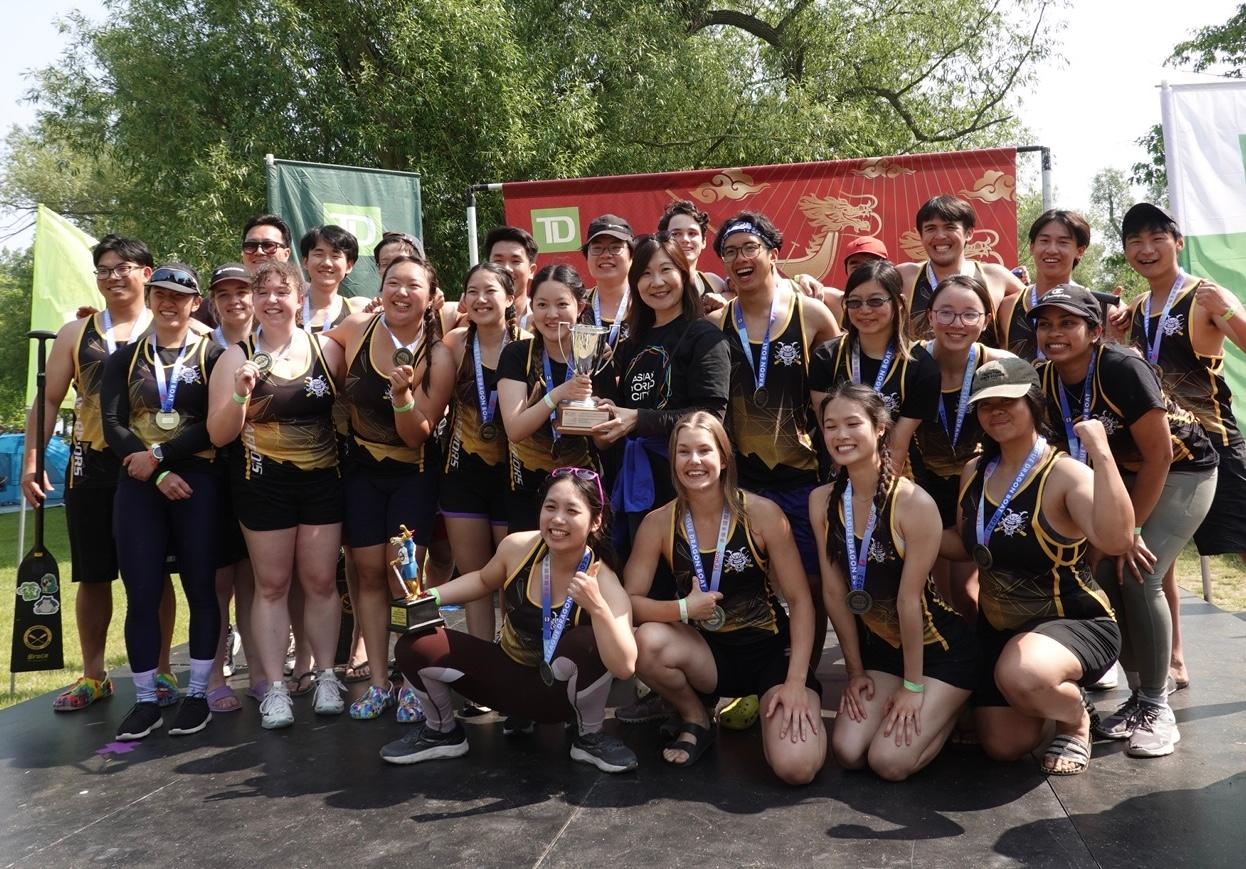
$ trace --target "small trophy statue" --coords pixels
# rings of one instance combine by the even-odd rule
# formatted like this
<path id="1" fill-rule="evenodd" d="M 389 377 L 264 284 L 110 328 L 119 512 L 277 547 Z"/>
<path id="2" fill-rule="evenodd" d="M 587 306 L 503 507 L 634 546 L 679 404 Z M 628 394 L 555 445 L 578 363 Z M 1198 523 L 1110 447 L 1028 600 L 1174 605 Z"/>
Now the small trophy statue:
<path id="1" fill-rule="evenodd" d="M 560 402 L 554 427 L 561 435 L 588 435 L 595 426 L 608 421 L 611 417 L 608 410 L 598 408 L 596 399 L 591 396 L 583 400 L 565 400 Z M 608 333 L 608 328 L 587 324 L 576 324 L 571 327 L 571 361 L 575 374 L 591 376 L 598 371 L 597 361 L 600 351 L 602 337 Z"/>
<path id="2" fill-rule="evenodd" d="M 389 631 L 401 634 L 429 632 L 444 623 L 435 599 L 422 590 L 419 576 L 420 568 L 416 558 L 415 545 L 412 534 L 404 525 L 399 525 L 399 534 L 390 540 L 398 555 L 390 564 L 398 570 L 400 580 L 406 592 L 405 597 L 395 599 L 391 602 Z"/>

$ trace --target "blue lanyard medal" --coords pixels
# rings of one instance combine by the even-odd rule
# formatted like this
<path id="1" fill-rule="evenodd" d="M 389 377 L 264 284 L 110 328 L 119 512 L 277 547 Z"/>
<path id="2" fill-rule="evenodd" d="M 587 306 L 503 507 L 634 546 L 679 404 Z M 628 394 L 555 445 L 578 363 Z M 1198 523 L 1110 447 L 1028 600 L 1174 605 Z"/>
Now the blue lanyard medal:
<path id="1" fill-rule="evenodd" d="M 850 589 L 845 600 L 849 609 L 855 615 L 861 615 L 872 609 L 872 596 L 864 588 L 870 547 L 877 520 L 877 505 L 872 502 L 869 516 L 859 550 L 856 546 L 853 500 L 853 487 L 849 481 L 842 497 L 844 515 L 845 541 L 850 578 Z"/>
<path id="2" fill-rule="evenodd" d="M 386 318 L 382 313 L 381 324 L 386 330 L 390 337 L 395 349 L 391 358 L 395 368 L 406 366 L 414 364 L 416 354 L 415 349 L 424 335 L 422 329 L 414 340 L 408 344 L 403 344 L 388 325 Z"/>
<path id="3" fill-rule="evenodd" d="M 778 299 L 777 294 L 772 302 L 768 323 L 764 335 L 759 361 L 755 369 L 753 360 L 750 341 L 742 309 L 737 298 L 733 308 L 735 324 L 745 356 L 748 361 L 750 368 L 754 370 L 755 389 L 753 395 L 754 404 L 761 409 L 767 405 L 769 395 L 765 385 L 768 373 L 772 330 L 777 318 L 777 309 Z"/>
<path id="4" fill-rule="evenodd" d="M 558 457 L 563 451 L 561 436 L 555 425 L 557 414 L 557 410 L 552 410 L 549 415 L 551 432 L 553 443 L 553 454 Z M 543 347 L 542 355 L 543 370 L 545 385 L 547 392 L 553 389 L 553 377 L 550 359 L 547 351 Z M 568 362 L 565 370 L 564 382 L 570 381 L 574 374 L 573 366 Z"/>
<path id="5" fill-rule="evenodd" d="M 684 513 L 684 526 L 689 544 L 691 559 L 698 584 L 702 592 L 718 592 L 725 560 L 725 552 L 731 521 L 731 512 L 724 506 L 722 511 L 711 578 L 707 583 L 694 521 L 690 511 Z M 698 622 L 701 628 L 713 632 L 720 630 L 726 623 L 725 609 L 716 604 L 710 618 Z"/>
<path id="6" fill-rule="evenodd" d="M 630 292 L 630 286 L 625 286 L 614 320 L 610 328 L 606 339 L 609 347 L 613 348 L 616 344 L 628 307 Z M 595 325 L 599 327 L 604 325 L 601 313 L 600 298 L 600 288 L 593 295 L 592 306 Z"/>
<path id="7" fill-rule="evenodd" d="M 999 464 L 998 458 L 991 462 L 984 473 L 976 519 L 976 544 L 973 549 L 973 558 L 980 568 L 989 569 L 993 563 L 993 557 L 988 545 L 989 539 L 1018 490 L 1047 448 L 1047 443 L 1044 437 L 1039 437 L 991 518 L 984 526 L 985 494 L 987 483 Z"/>
<path id="8" fill-rule="evenodd" d="M 553 687 L 555 680 L 551 662 L 558 643 L 565 629 L 573 607 L 572 597 L 567 594 L 557 616 L 552 615 L 551 555 L 547 552 L 542 561 L 542 633 L 543 655 L 539 670 L 542 681 L 548 687 Z M 581 572 L 588 568 L 591 558 L 591 551 L 585 550 L 576 572 Z"/>
<path id="9" fill-rule="evenodd" d="M 495 413 L 497 398 L 497 389 L 493 390 L 486 396 L 479 336 L 474 335 L 472 350 L 474 369 L 474 374 L 480 417 L 479 437 L 486 442 L 494 441 L 498 434 L 498 425 L 493 421 Z"/>
<path id="10" fill-rule="evenodd" d="M 158 353 L 155 335 L 153 334 L 148 337 L 153 359 L 153 367 L 160 404 L 160 410 L 155 413 L 155 422 L 158 428 L 165 431 L 171 431 L 177 428 L 180 421 L 180 415 L 173 407 L 188 347 L 185 337 L 166 382 L 164 367 Z"/>
<path id="11" fill-rule="evenodd" d="M 1085 463 L 1087 452 L 1074 431 L 1074 422 L 1064 386 L 1056 373 L 1058 397 L 1070 454 L 1077 461 Z M 1094 390 L 1094 381 L 1097 353 L 1092 350 L 1086 377 L 1083 384 L 1082 397 L 1081 420 L 1087 420 L 1092 418 L 1090 413 Z"/>
<path id="12" fill-rule="evenodd" d="M 1153 340 L 1150 335 L 1150 322 L 1152 310 L 1153 293 L 1148 293 L 1145 305 L 1145 316 L 1143 320 L 1144 341 L 1147 351 L 1147 359 L 1153 365 L 1157 365 L 1162 340 L 1170 311 L 1185 280 L 1185 273 L 1179 269 L 1176 280 L 1173 285 L 1164 304 L 1156 324 L 1156 332 Z"/>
<path id="13" fill-rule="evenodd" d="M 1029 297 L 1029 303 L 1028 308 L 1024 312 L 1027 313 L 1035 308 L 1038 304 L 1037 284 L 1032 284 L 1028 287 Z M 1045 360 L 1046 356 L 1038 346 L 1035 339 L 1035 347 L 1036 359 L 1039 361 Z"/>
<path id="14" fill-rule="evenodd" d="M 946 406 L 941 394 L 937 409 L 938 418 L 950 441 L 951 447 L 955 450 L 967 411 L 977 356 L 977 344 L 971 346 L 966 365 L 958 398 L 958 404 L 954 428 L 949 428 Z"/>
<path id="15" fill-rule="evenodd" d="M 895 346 L 889 343 L 884 356 L 881 361 L 879 371 L 875 378 L 873 386 L 874 391 L 882 394 L 882 388 L 886 380 L 895 357 Z M 854 384 L 861 384 L 860 355 L 860 346 L 854 344 L 851 357 L 851 379 Z"/>

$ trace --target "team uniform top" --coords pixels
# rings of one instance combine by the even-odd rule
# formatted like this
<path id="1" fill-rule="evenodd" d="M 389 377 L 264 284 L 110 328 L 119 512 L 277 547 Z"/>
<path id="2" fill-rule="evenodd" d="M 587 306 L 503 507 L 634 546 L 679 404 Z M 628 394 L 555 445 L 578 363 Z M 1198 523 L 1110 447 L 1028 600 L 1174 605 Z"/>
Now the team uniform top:
<path id="1" fill-rule="evenodd" d="M 1034 363 L 1040 356 L 1033 324 L 1029 319 L 1028 314 L 1037 303 L 1037 288 L 1035 284 L 1031 284 L 1020 293 L 1008 320 L 1000 324 L 1002 331 L 1000 346 L 1017 356 Z M 1085 289 L 1079 284 L 1070 281 L 1063 286 Z"/>
<path id="2" fill-rule="evenodd" d="M 111 487 L 116 485 L 121 466 L 120 459 L 108 448 L 103 429 L 100 402 L 100 392 L 109 355 L 107 343 L 102 326 L 102 313 L 96 313 L 84 320 L 74 347 L 72 384 L 76 393 L 74 408 L 75 419 L 71 443 L 72 455 L 70 471 L 67 475 L 67 486 L 71 488 Z M 117 347 L 124 347 L 126 342 L 117 342 Z"/>
<path id="3" fill-rule="evenodd" d="M 157 426 L 156 415 L 161 406 L 154 365 L 160 364 L 170 388 L 174 365 L 182 347 L 158 347 L 159 363 L 152 355 L 151 341 L 144 340 L 119 349 L 108 362 L 104 376 L 102 413 L 105 427 L 111 429 L 111 441 L 125 454 L 142 451 L 160 443 L 163 456 L 160 471 L 214 470 L 216 453 L 207 431 L 208 383 L 212 368 L 223 351 L 209 339 L 196 337 L 193 333 L 186 336 L 187 348 L 180 371 L 172 408 L 179 419 L 171 430 Z"/>
<path id="4" fill-rule="evenodd" d="M 754 372 L 759 369 L 763 340 L 750 338 L 749 347 L 745 348 L 736 329 L 735 312 L 739 300 L 733 299 L 724 308 L 722 325 L 731 353 L 730 395 L 728 424 L 737 453 L 741 488 L 768 490 L 812 485 L 817 482 L 818 464 L 813 435 L 817 427 L 810 407 L 808 370 L 811 334 L 806 332 L 803 309 L 807 301 L 798 294 L 792 294 L 787 306 L 779 309 L 771 334 L 770 357 L 765 385 L 766 401 L 760 407 L 755 401 L 756 380 Z"/>
<path id="5" fill-rule="evenodd" d="M 723 596 L 719 603 L 726 616 L 725 625 L 713 634 L 718 640 L 734 645 L 744 645 L 788 632 L 788 617 L 769 583 L 767 555 L 754 541 L 748 523 L 748 492 L 739 492 L 744 508 L 744 519 L 732 518 L 725 549 L 719 589 Z M 668 541 L 663 550 L 663 557 L 672 573 L 680 598 L 699 588 L 682 514 L 672 507 Z M 699 541 L 706 583 L 711 581 L 716 551 L 716 539 Z"/>
<path id="6" fill-rule="evenodd" d="M 1061 453 L 1050 446 L 1018 490 L 987 542 L 992 558 L 992 567 L 979 569 L 979 607 L 981 615 L 998 631 L 1020 630 L 1035 623 L 1057 619 L 1089 619 L 1114 615 L 1106 595 L 1093 579 L 1086 561 L 1087 537 L 1068 538 L 1054 531 L 1042 513 L 1041 504 L 1045 485 Z M 960 531 L 967 551 L 974 551 L 979 500 L 984 486 L 985 463 L 981 462 L 962 491 L 960 502 L 964 518 Z M 985 500 L 984 526 L 998 506 L 988 495 Z"/>
<path id="7" fill-rule="evenodd" d="M 520 477 L 523 471 L 547 472 L 562 466 L 594 467 L 587 436 L 558 436 L 557 450 L 551 422 L 546 422 L 536 432 L 521 441 L 509 443 L 512 489 L 519 488 L 522 484 Z M 567 365 L 551 358 L 549 362 L 553 384 L 545 383 L 543 360 L 543 345 L 537 337 L 512 342 L 503 349 L 498 362 L 497 380 L 517 380 L 527 384 L 528 407 L 543 403 L 543 396 L 566 379 Z"/>
<path id="8" fill-rule="evenodd" d="M 880 392 L 893 420 L 902 417 L 935 423 L 941 376 L 937 365 L 923 345 L 915 344 L 910 347 L 910 359 L 904 359 L 897 353 L 884 380 Z M 847 335 L 840 335 L 824 343 L 814 351 L 809 373 L 810 391 L 828 393 L 840 384 L 852 380 L 852 343 Z M 872 358 L 862 351 L 859 355 L 861 383 L 873 387 L 882 366 L 882 360 Z"/>
<path id="9" fill-rule="evenodd" d="M 957 386 L 950 389 L 943 389 L 939 394 L 939 400 L 943 405 L 943 417 L 946 421 L 947 427 L 937 418 L 918 427 L 915 433 L 911 455 L 928 473 L 944 478 L 959 477 L 966 463 L 979 452 L 982 430 L 973 407 L 967 407 L 963 420 L 959 437 L 954 447 L 952 442 L 960 397 L 961 387 Z M 986 347 L 981 343 L 973 345 L 976 349 L 975 372 L 986 362 Z"/>
<path id="10" fill-rule="evenodd" d="M 1163 395 L 1159 378 L 1141 357 L 1131 350 L 1105 344 L 1096 349 L 1090 415 L 1104 424 L 1112 454 L 1118 465 L 1136 471 L 1143 460 L 1129 427 L 1152 409 L 1165 409 L 1173 450 L 1172 471 L 1205 471 L 1218 466 L 1218 456 L 1201 426 L 1191 413 L 1178 406 Z M 1038 366 L 1054 434 L 1049 440 L 1067 451 L 1069 447 L 1066 427 L 1082 420 L 1086 381 L 1071 386 L 1063 383 L 1053 363 L 1043 361 Z M 1060 401 L 1060 393 L 1063 389 L 1071 417 L 1065 421 Z"/>
<path id="11" fill-rule="evenodd" d="M 506 462 L 508 446 L 500 413 L 495 404 L 492 419 L 494 437 L 488 440 L 481 436 L 482 421 L 475 380 L 473 354 L 469 340 L 458 374 L 451 404 L 449 428 L 450 437 L 445 466 L 446 471 L 455 470 L 467 456 L 475 463 L 497 468 Z M 482 376 L 486 397 L 497 389 L 498 371 L 482 363 Z"/>
<path id="12" fill-rule="evenodd" d="M 1231 408 L 1231 393 L 1223 375 L 1224 354 L 1202 355 L 1193 349 L 1193 331 L 1199 318 L 1192 316 L 1196 289 L 1203 279 L 1187 274 L 1184 282 L 1164 324 L 1157 363 L 1161 369 L 1165 392 L 1180 406 L 1191 412 L 1198 420 L 1214 445 L 1220 448 L 1235 446 L 1243 441 Z M 1146 316 L 1145 302 L 1150 293 L 1145 293 L 1135 305 L 1131 327 L 1131 342 L 1145 356 L 1148 351 L 1143 323 Z M 1165 298 L 1153 298 L 1149 334 L 1154 342 Z"/>
<path id="13" fill-rule="evenodd" d="M 372 359 L 372 346 L 383 315 L 378 312 L 366 326 L 358 350 L 349 362 L 342 393 L 349 411 L 348 433 L 351 442 L 350 459 L 365 467 L 403 471 L 424 470 L 427 443 L 414 448 L 407 445 L 397 431 L 392 401 L 392 388 L 389 376 L 378 371 Z M 426 344 L 421 340 L 415 349 L 415 358 L 411 365 L 417 370 L 427 355 Z"/>
<path id="14" fill-rule="evenodd" d="M 859 625 L 895 649 L 901 649 L 901 631 L 897 604 L 904 565 L 905 545 L 896 527 L 895 504 L 900 480 L 892 478 L 876 523 L 866 560 L 864 589 L 872 598 L 872 605 L 867 612 L 855 616 Z M 953 642 L 959 642 L 964 636 L 964 622 L 943 600 L 928 577 L 921 596 L 923 647 L 933 647 L 945 652 L 950 650 Z M 829 504 L 823 520 L 827 540 L 844 541 L 845 524 L 842 500 L 837 498 L 833 507 Z M 859 523 L 854 548 L 859 549 L 863 540 L 864 523 Z M 845 565 L 845 578 L 850 573 Z"/>
<path id="15" fill-rule="evenodd" d="M 543 619 L 541 595 L 542 589 L 542 561 L 548 551 L 544 540 L 537 536 L 523 562 L 507 576 L 501 591 L 501 603 L 503 610 L 503 622 L 498 642 L 503 652 L 515 662 L 525 666 L 537 667 L 543 659 L 542 629 Z M 565 604 L 572 607 L 565 629 L 591 624 L 591 615 L 572 601 Z M 556 620 L 560 615 L 564 599 L 551 600 L 551 616 Z M 591 572 L 600 559 L 593 552 L 586 572 Z"/>
<path id="16" fill-rule="evenodd" d="M 309 325 L 300 322 L 300 328 L 314 335 L 331 329 L 337 326 L 347 319 L 351 314 L 350 307 L 345 298 L 338 295 L 339 306 L 337 314 L 332 319 L 327 319 L 319 325 Z M 310 289 L 305 288 L 304 292 L 310 296 Z"/>
<path id="17" fill-rule="evenodd" d="M 241 436 L 242 449 L 235 453 L 243 464 L 245 477 L 331 468 L 337 467 L 338 455 L 332 420 L 336 391 L 317 339 L 305 333 L 295 333 L 295 341 L 303 334 L 310 349 L 310 362 L 302 374 L 289 379 L 277 376 L 270 370 L 259 377 L 251 396 Z M 249 360 L 256 354 L 255 339 L 253 335 L 243 344 Z"/>
<path id="18" fill-rule="evenodd" d="M 928 277 L 929 261 L 922 262 L 913 290 L 910 302 L 910 338 L 915 341 L 922 341 L 934 337 L 929 312 L 934 288 L 930 284 Z M 992 347 L 999 346 L 994 320 L 995 310 L 987 311 L 992 317 L 981 337 L 982 342 Z M 974 270 L 972 276 L 986 286 L 987 282 L 980 262 L 972 260 Z"/>
<path id="19" fill-rule="evenodd" d="M 614 326 L 616 319 L 605 317 L 603 313 L 600 319 L 600 323 L 596 323 L 595 306 L 598 302 L 599 289 L 595 287 L 588 291 L 586 310 L 586 314 L 593 319 L 595 324 L 609 329 Z M 626 322 L 620 324 L 618 335 L 612 346 L 618 346 L 629 334 L 629 328 Z M 635 304 L 636 300 L 629 293 L 628 306 Z M 620 313 L 626 318 L 627 310 L 625 309 L 621 312 L 616 311 L 616 315 Z"/>

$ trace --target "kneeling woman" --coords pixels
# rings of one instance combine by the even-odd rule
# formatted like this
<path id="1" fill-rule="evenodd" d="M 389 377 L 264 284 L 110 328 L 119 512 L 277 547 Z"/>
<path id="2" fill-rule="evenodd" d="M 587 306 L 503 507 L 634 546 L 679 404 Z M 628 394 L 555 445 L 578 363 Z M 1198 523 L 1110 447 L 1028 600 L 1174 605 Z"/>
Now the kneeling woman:
<path id="1" fill-rule="evenodd" d="M 810 515 L 825 517 L 815 527 L 821 556 L 825 604 L 842 649 L 849 678 L 832 734 L 832 749 L 839 764 L 847 769 L 868 765 L 883 778 L 899 782 L 928 764 L 940 751 L 977 679 L 977 647 L 969 627 L 938 595 L 930 576 L 938 551 L 942 523 L 935 500 L 908 480 L 892 475 L 887 446 L 892 422 L 883 398 L 866 384 L 842 383 L 821 403 L 820 418 L 827 450 L 841 470 L 834 482 L 811 492 Z"/>
<path id="2" fill-rule="evenodd" d="M 486 566 L 431 590 L 440 605 L 469 603 L 500 590 L 506 618 L 498 644 L 442 627 L 431 633 L 398 640 L 395 651 L 398 664 L 416 692 L 427 717 L 424 727 L 382 748 L 381 757 L 390 763 L 403 764 L 464 755 L 469 749 L 465 733 L 454 717 L 450 687 L 475 703 L 538 722 L 572 722 L 577 726 L 570 757 L 606 772 L 623 772 L 636 768 L 636 755 L 621 742 L 601 731 L 612 679 L 632 677 L 637 656 L 629 603 L 615 573 L 602 563 L 601 551 L 608 546 L 604 498 L 597 473 L 581 468 L 557 468 L 549 475 L 540 487 L 539 530 L 506 536 Z"/>
<path id="3" fill-rule="evenodd" d="M 976 729 L 986 754 L 996 759 L 1016 760 L 1035 749 L 1043 740 L 1046 720 L 1054 720 L 1057 734 L 1046 753 L 1042 769 L 1062 776 L 1084 771 L 1090 759 L 1090 720 L 1079 686 L 1097 681 L 1120 653 L 1121 636 L 1106 595 L 1093 579 L 1086 560 L 1088 543 L 1107 555 L 1122 555 L 1133 546 L 1134 513 L 1130 498 L 1114 461 L 1102 422 L 1085 419 L 1073 428 L 1094 470 L 1046 444 L 1045 401 L 1036 370 L 1025 360 L 1009 357 L 983 366 L 974 377 L 970 401 L 984 432 L 984 453 L 966 466 L 961 485 L 959 533 L 945 531 L 941 552 L 948 559 L 968 560 L 971 552 L 981 571 L 977 634 L 983 657 L 982 679 L 974 695 Z"/>
<path id="4" fill-rule="evenodd" d="M 638 675 L 672 704 L 682 721 L 678 737 L 662 751 L 666 762 L 685 767 L 698 760 L 713 740 L 711 712 L 704 701 L 715 696 L 761 695 L 763 748 L 768 763 L 780 779 L 789 784 L 808 784 L 825 762 L 826 736 L 820 725 L 820 687 L 809 668 L 814 633 L 813 604 L 796 545 L 783 512 L 772 501 L 738 490 L 732 449 L 720 420 L 709 412 L 697 411 L 681 419 L 672 431 L 670 448 L 676 499 L 650 513 L 641 524 L 626 571 L 626 586 L 637 616 Z M 660 558 L 672 572 L 680 598 L 673 601 L 652 600 L 647 595 Z M 776 596 L 772 580 L 791 608 L 790 620 Z M 708 551 L 700 541 L 716 541 Z"/>

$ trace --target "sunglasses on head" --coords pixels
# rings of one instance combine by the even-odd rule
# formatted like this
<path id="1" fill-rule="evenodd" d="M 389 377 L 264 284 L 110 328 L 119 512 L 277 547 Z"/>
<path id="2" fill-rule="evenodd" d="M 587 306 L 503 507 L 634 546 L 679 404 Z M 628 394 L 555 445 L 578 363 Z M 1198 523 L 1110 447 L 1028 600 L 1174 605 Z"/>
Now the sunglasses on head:
<path id="1" fill-rule="evenodd" d="M 569 466 L 557 468 L 550 472 L 550 476 L 554 478 L 569 476 L 573 476 L 579 479 L 595 483 L 597 488 L 599 499 L 604 507 L 605 502 L 601 479 L 598 473 L 590 469 Z"/>
<path id="2" fill-rule="evenodd" d="M 197 281 L 193 275 L 183 270 L 163 267 L 154 270 L 148 283 L 153 284 L 165 282 L 175 283 L 197 293 L 199 291 Z"/>

